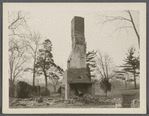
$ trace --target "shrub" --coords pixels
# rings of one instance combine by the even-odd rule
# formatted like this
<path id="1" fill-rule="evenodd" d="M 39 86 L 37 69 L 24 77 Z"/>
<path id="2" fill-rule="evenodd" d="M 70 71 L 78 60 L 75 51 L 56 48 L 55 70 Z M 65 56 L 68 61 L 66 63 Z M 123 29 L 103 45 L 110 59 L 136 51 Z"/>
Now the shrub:
<path id="1" fill-rule="evenodd" d="M 45 96 L 50 95 L 50 91 L 44 87 L 41 87 L 41 91 L 40 94 L 41 96 Z"/>
<path id="2" fill-rule="evenodd" d="M 110 91 L 111 91 L 111 83 L 110 83 L 108 78 L 102 78 L 100 84 L 101 89 L 104 90 L 104 91 L 107 97 L 107 92 Z"/>
<path id="3" fill-rule="evenodd" d="M 17 92 L 17 96 L 15 97 L 21 98 L 25 98 L 29 97 L 29 94 L 32 90 L 32 85 L 31 87 L 28 83 L 21 81 L 19 82 L 18 82 L 15 88 L 16 94 Z"/>

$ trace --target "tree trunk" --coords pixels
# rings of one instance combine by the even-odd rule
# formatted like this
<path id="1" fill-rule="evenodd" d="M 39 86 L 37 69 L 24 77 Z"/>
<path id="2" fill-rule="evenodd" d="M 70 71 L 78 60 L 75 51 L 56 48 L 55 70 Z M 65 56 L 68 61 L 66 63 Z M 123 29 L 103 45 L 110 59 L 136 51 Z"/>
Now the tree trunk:
<path id="1" fill-rule="evenodd" d="M 35 73 L 33 71 L 33 88 L 35 85 Z"/>
<path id="2" fill-rule="evenodd" d="M 35 67 L 34 65 L 33 72 L 33 88 L 35 85 Z"/>
<path id="3" fill-rule="evenodd" d="M 33 88 L 35 85 L 35 69 L 36 57 L 34 58 L 33 71 Z"/>
<path id="4" fill-rule="evenodd" d="M 107 91 L 105 91 L 105 95 L 107 98 Z"/>
<path id="5" fill-rule="evenodd" d="M 11 96 L 13 96 L 14 98 L 15 92 L 15 77 L 11 80 L 10 84 L 11 82 Z"/>
<path id="6" fill-rule="evenodd" d="M 9 87 L 9 94 L 11 95 L 8 95 L 14 97 L 14 89 L 13 76 L 13 66 L 10 66 L 10 74 L 9 85 L 10 89 Z"/>
<path id="7" fill-rule="evenodd" d="M 134 71 L 134 88 L 137 89 L 136 83 L 136 79 L 135 70 Z"/>
<path id="8" fill-rule="evenodd" d="M 13 80 L 10 79 L 9 82 L 9 96 L 14 97 L 14 87 Z"/>
<path id="9" fill-rule="evenodd" d="M 127 80 L 125 80 L 125 86 L 127 89 Z"/>
<path id="10" fill-rule="evenodd" d="M 47 92 L 47 77 L 45 77 L 45 86 Z"/>
<path id="11" fill-rule="evenodd" d="M 10 80 L 12 83 L 13 78 L 12 80 L 12 69 L 10 69 Z"/>
<path id="12" fill-rule="evenodd" d="M 45 79 L 45 83 L 46 93 L 47 91 L 47 76 L 45 70 L 44 73 Z"/>
<path id="13" fill-rule="evenodd" d="M 128 12 L 131 19 L 132 24 L 135 32 L 138 39 L 138 46 L 140 50 L 140 36 L 137 30 L 135 25 L 131 14 L 129 10 Z"/>
<path id="14" fill-rule="evenodd" d="M 54 90 L 55 93 L 56 91 L 56 86 L 57 85 L 53 86 Z"/>

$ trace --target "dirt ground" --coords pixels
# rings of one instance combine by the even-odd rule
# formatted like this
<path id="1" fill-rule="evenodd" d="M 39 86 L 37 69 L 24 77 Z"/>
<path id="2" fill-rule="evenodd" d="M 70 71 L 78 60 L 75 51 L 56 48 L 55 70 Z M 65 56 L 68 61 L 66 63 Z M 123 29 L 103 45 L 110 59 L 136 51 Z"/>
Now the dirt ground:
<path id="1" fill-rule="evenodd" d="M 108 92 L 108 96 L 113 97 L 115 97 L 122 98 L 122 94 L 127 94 L 125 93 L 130 94 L 135 94 L 135 98 L 138 99 L 140 98 L 140 94 L 139 96 L 140 90 L 138 89 L 119 89 L 121 90 L 116 90 Z M 104 93 L 102 92 L 100 93 L 96 93 L 99 94 L 95 96 L 104 95 Z"/>
<path id="2" fill-rule="evenodd" d="M 38 102 L 39 98 L 42 98 L 39 96 L 35 96 L 31 98 L 24 98 L 26 99 L 20 98 L 9 98 L 9 104 L 10 108 L 114 108 L 115 106 L 115 101 L 112 100 L 118 99 L 122 99 L 122 94 L 128 93 L 132 94 L 133 93 L 137 94 L 135 98 L 139 99 L 139 89 L 135 90 L 131 89 L 132 90 L 122 90 L 110 92 L 108 93 L 108 97 L 100 97 L 100 95 L 97 95 L 93 98 L 98 98 L 99 101 L 99 98 L 101 102 L 99 103 L 94 102 L 88 103 L 84 103 L 79 101 L 71 102 L 65 101 L 64 98 L 62 98 L 60 94 L 56 93 L 53 94 L 49 96 L 46 96 L 42 97 L 43 102 Z"/>
<path id="3" fill-rule="evenodd" d="M 85 104 L 81 102 L 70 103 L 66 103 L 66 101 L 62 98 L 61 98 L 60 94 L 53 94 L 55 95 L 48 96 L 44 96 L 43 98 L 43 102 L 40 103 L 36 100 L 40 97 L 28 98 L 23 99 L 19 98 L 10 98 L 10 108 L 83 108 L 81 107 L 86 108 L 92 108 L 90 107 L 95 108 L 110 108 L 114 107 L 114 104 L 104 103 L 96 104 L 98 103 L 91 103 Z"/>

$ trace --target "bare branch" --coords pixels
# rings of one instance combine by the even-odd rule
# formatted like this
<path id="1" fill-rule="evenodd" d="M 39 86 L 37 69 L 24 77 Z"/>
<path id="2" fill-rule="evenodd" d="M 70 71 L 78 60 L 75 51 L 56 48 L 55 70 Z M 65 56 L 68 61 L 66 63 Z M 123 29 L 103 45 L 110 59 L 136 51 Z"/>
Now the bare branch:
<path id="1" fill-rule="evenodd" d="M 27 19 L 27 15 L 30 14 L 22 11 L 18 11 L 14 13 L 13 11 L 11 14 L 12 15 L 11 17 L 9 13 L 8 16 L 9 14 L 9 24 L 8 28 L 11 32 L 12 33 L 8 35 L 11 36 L 17 36 L 21 38 L 25 36 L 21 34 L 23 33 L 23 31 L 23 29 L 24 31 L 27 26 L 27 22 L 26 24 Z M 15 13 L 17 16 L 18 17 L 15 17 Z"/>
<path id="2" fill-rule="evenodd" d="M 133 27 L 138 39 L 138 45 L 140 49 L 140 38 L 139 34 L 137 30 L 134 22 L 131 14 L 129 10 L 128 9 L 128 13 L 131 19 L 131 20 Z"/>
<path id="3" fill-rule="evenodd" d="M 119 30 L 120 31 L 120 30 L 124 28 L 124 29 L 129 28 L 134 28 L 131 26 L 121 26 L 123 27 L 119 27 L 113 31 L 113 33 L 109 36 L 111 36 L 116 32 Z M 119 32 L 119 33 L 120 33 L 120 32 Z"/>
<path id="4" fill-rule="evenodd" d="M 137 29 L 135 24 L 131 13 L 130 10 L 126 10 L 123 12 L 126 12 L 128 14 L 129 18 L 127 18 L 123 16 L 113 16 L 99 15 L 96 13 L 97 16 L 102 17 L 105 19 L 103 21 L 99 21 L 99 24 L 102 24 L 100 23 L 104 24 L 109 22 L 110 23 L 115 21 L 119 21 L 117 20 L 121 21 L 125 21 L 130 22 L 130 25 L 132 26 L 126 26 L 124 25 L 117 28 L 110 36 L 112 35 L 117 31 L 119 31 L 118 36 L 119 37 L 121 30 L 121 29 L 125 29 L 128 35 L 127 29 L 125 28 L 133 28 L 137 37 L 138 41 L 138 45 L 140 49 L 140 36 Z"/>
<path id="5" fill-rule="evenodd" d="M 21 74 L 24 69 L 23 64 L 24 66 L 24 63 L 28 60 L 26 56 L 25 55 L 25 51 L 24 47 L 25 48 L 23 44 L 21 42 L 23 41 L 18 41 L 13 39 L 9 41 L 10 46 L 11 44 L 9 51 L 10 51 L 9 60 L 10 72 L 11 80 L 13 80 L 20 74 Z"/>
<path id="6" fill-rule="evenodd" d="M 103 59 L 101 53 L 98 52 L 98 53 L 100 57 L 100 60 L 99 58 L 101 65 L 102 70 L 103 68 L 103 73 L 106 79 L 105 67 L 104 69 Z"/>
<path id="7" fill-rule="evenodd" d="M 99 73 L 102 77 L 103 78 L 108 78 L 108 79 L 112 77 L 113 73 L 112 75 L 113 71 L 112 72 L 111 68 L 113 65 L 112 66 L 112 61 L 110 57 L 107 55 L 106 54 L 104 55 L 99 52 L 98 53 L 98 54 L 96 58 L 96 64 L 97 68 L 96 68 Z"/>

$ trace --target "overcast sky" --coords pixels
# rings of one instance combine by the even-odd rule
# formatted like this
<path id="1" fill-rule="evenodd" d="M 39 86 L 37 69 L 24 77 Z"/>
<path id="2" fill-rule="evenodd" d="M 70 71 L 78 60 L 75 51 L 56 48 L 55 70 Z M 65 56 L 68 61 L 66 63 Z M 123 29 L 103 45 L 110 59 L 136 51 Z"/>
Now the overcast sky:
<path id="1" fill-rule="evenodd" d="M 113 60 L 116 65 L 119 65 L 123 63 L 122 60 L 126 57 L 126 53 L 129 47 L 133 46 L 138 49 L 138 46 L 136 34 L 134 32 L 133 28 L 123 29 L 116 31 L 115 30 L 120 26 L 126 25 L 127 26 L 131 26 L 131 22 L 122 21 L 118 21 L 106 23 L 99 23 L 99 22 L 104 20 L 103 15 L 118 16 L 123 16 L 127 18 L 129 18 L 128 14 L 126 13 L 122 10 L 104 10 L 98 9 L 97 4 L 95 9 L 93 5 L 52 5 L 48 4 L 50 5 L 40 5 L 38 6 L 36 5 L 28 7 L 26 4 L 26 9 L 24 9 L 30 13 L 30 17 L 28 20 L 28 25 L 32 28 L 39 31 L 42 35 L 43 36 L 51 40 L 53 44 L 53 54 L 55 62 L 65 70 L 67 67 L 67 60 L 71 51 L 71 20 L 72 20 L 74 16 L 79 16 L 84 18 L 85 22 L 85 36 L 87 44 L 87 51 L 98 50 L 105 53 L 109 54 L 109 55 Z M 131 11 L 132 14 L 134 18 L 135 23 L 137 27 L 138 30 L 139 28 L 139 12 L 137 11 Z"/>

